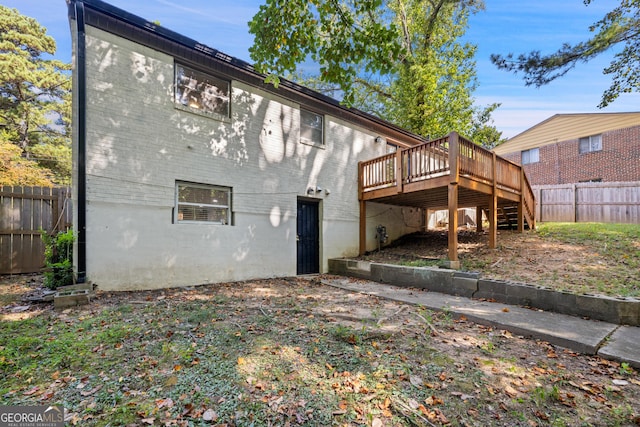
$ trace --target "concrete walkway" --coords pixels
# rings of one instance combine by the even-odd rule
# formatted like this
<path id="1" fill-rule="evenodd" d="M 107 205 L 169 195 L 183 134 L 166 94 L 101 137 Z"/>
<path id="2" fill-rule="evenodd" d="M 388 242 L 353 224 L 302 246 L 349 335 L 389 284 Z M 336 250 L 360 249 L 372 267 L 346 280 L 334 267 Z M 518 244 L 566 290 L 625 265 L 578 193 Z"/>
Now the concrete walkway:
<path id="1" fill-rule="evenodd" d="M 346 278 L 332 280 L 322 279 L 323 284 L 354 292 L 358 292 L 410 304 L 420 305 L 432 310 L 447 311 L 456 317 L 464 316 L 470 321 L 503 329 L 523 336 L 536 338 L 579 352 L 592 355 L 598 355 L 604 358 L 628 363 L 636 368 L 640 368 L 640 327 L 623 326 L 606 322 L 590 320 L 562 314 L 444 294 L 417 289 L 410 289 L 369 281 L 354 282 Z"/>

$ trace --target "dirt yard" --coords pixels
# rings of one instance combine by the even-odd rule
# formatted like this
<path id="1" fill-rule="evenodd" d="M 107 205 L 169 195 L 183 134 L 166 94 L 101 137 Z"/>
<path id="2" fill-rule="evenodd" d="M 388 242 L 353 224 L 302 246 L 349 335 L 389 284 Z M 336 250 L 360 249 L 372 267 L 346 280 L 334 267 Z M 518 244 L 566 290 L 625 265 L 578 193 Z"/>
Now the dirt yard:
<path id="1" fill-rule="evenodd" d="M 115 425 L 313 426 L 636 426 L 640 425 L 640 378 L 635 370 L 626 365 L 580 354 L 538 341 L 417 307 L 344 291 L 324 285 L 318 279 L 286 278 L 142 292 L 101 293 L 87 306 L 56 311 L 46 304 L 27 304 L 18 298 L 39 285 L 39 276 L 4 276 L 0 281 L 4 304 L 0 312 L 0 392 L 4 404 L 65 404 L 68 425 L 89 426 Z"/>
<path id="2" fill-rule="evenodd" d="M 640 296 L 640 270 L 637 266 L 640 261 L 640 243 L 629 237 L 627 244 L 632 247 L 617 248 L 615 244 L 624 239 L 617 237 L 606 240 L 583 238 L 570 239 L 551 236 L 540 232 L 527 230 L 522 234 L 512 231 L 499 231 L 496 250 L 488 249 L 488 234 L 462 230 L 459 233 L 459 258 L 464 270 L 481 272 L 484 277 L 539 285 L 581 293 L 607 294 L 617 296 Z M 447 258 L 447 233 L 444 229 L 406 236 L 377 252 L 359 258 L 377 262 L 416 265 L 426 264 Z"/>

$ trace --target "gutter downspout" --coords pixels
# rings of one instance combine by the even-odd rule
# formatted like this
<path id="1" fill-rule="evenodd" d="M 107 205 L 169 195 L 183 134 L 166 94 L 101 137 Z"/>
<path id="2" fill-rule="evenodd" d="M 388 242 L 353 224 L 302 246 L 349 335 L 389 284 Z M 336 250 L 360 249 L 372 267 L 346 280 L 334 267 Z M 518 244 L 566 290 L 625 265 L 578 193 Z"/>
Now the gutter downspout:
<path id="1" fill-rule="evenodd" d="M 77 262 L 76 283 L 85 283 L 86 279 L 86 62 L 85 17 L 84 4 L 82 0 L 78 0 L 74 2 L 77 33 L 76 60 L 77 96 L 77 136 L 78 140 L 77 167 L 77 222 L 76 226 L 77 234 Z"/>

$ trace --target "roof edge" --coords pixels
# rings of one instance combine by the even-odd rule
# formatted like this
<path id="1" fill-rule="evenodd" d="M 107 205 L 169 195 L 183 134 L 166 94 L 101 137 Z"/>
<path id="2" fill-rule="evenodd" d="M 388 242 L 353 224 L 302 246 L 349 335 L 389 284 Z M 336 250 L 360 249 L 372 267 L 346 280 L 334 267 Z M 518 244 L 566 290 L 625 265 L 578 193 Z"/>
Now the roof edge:
<path id="1" fill-rule="evenodd" d="M 267 76 L 256 71 L 254 67 L 247 62 L 201 43 L 196 40 L 154 23 L 143 18 L 100 0 L 67 0 L 69 11 L 75 8 L 75 3 L 83 3 L 87 8 L 124 22 L 143 31 L 153 33 L 160 37 L 206 55 L 217 61 L 221 62 L 242 72 L 264 80 Z M 385 128 L 394 133 L 399 134 L 418 143 L 427 141 L 427 139 L 374 115 L 355 108 L 345 106 L 336 99 L 281 77 L 279 77 L 280 81 L 278 88 L 272 85 L 265 85 L 262 89 L 284 97 L 281 88 L 289 91 L 293 91 L 341 110 L 349 114 L 354 115 Z M 69 12 L 69 18 L 74 20 L 74 16 Z"/>

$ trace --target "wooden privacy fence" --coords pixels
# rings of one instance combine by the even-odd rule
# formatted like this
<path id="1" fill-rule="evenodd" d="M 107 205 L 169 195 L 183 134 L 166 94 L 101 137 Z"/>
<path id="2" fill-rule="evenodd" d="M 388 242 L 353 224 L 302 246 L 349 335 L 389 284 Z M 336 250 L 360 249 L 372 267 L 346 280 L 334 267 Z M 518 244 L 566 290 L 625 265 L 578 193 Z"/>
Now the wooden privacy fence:
<path id="1" fill-rule="evenodd" d="M 72 225 L 71 192 L 70 188 L 64 187 L 51 188 L 45 187 L 37 187 L 1 186 L 0 191 L 0 274 L 11 274 L 39 272 L 44 265 L 44 246 L 39 231 L 44 230 L 50 233 L 67 230 Z"/>
<path id="2" fill-rule="evenodd" d="M 536 202 L 536 217 L 543 222 L 589 222 L 612 223 L 633 223 L 640 224 L 640 182 L 603 182 L 599 183 L 586 183 L 551 185 L 533 186 Z"/>

